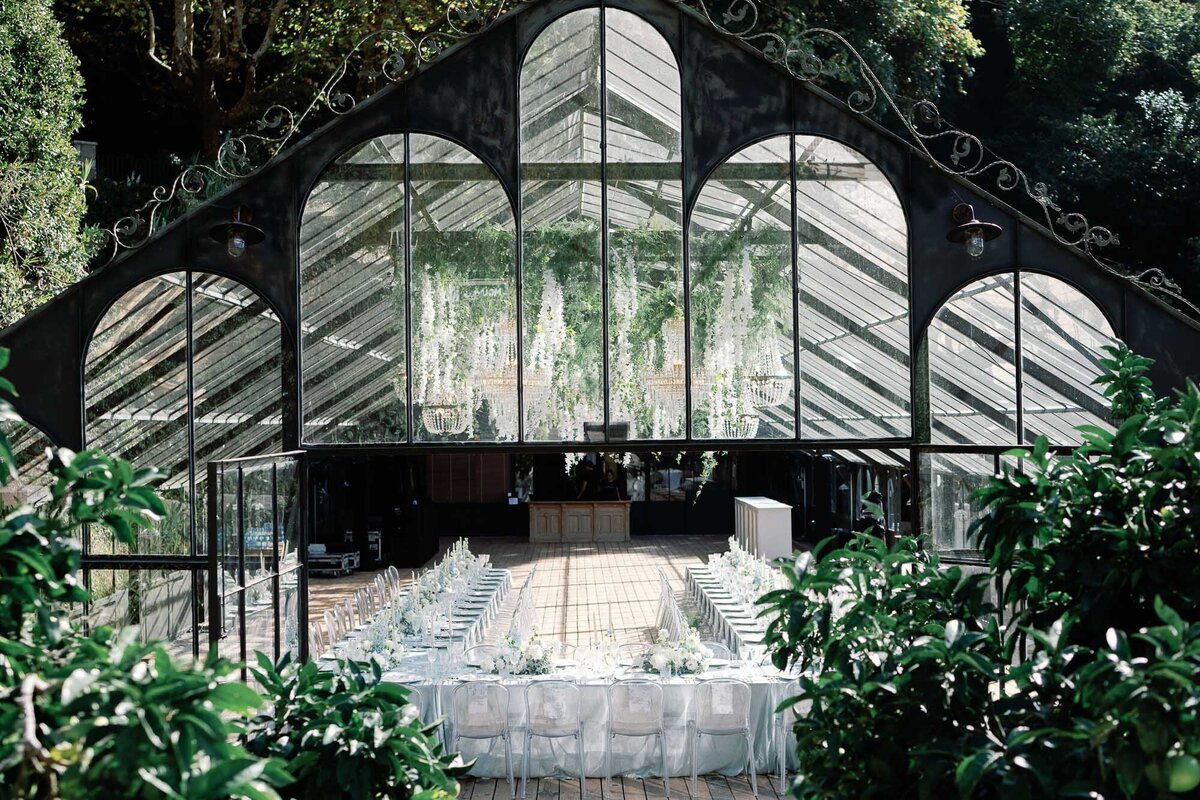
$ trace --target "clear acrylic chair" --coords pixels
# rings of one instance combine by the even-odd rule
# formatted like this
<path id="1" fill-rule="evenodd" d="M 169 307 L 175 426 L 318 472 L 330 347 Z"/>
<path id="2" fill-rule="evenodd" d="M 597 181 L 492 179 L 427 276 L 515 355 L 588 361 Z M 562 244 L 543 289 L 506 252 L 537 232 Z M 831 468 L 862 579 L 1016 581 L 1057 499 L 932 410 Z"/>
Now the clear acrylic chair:
<path id="1" fill-rule="evenodd" d="M 719 678 L 701 682 L 697 687 L 694 702 L 693 718 L 688 725 L 693 794 L 698 790 L 698 751 L 701 736 L 741 736 L 746 741 L 747 761 L 753 795 L 758 796 L 754 760 L 753 737 L 750 724 L 751 689 L 747 683 L 731 678 Z"/>
<path id="2" fill-rule="evenodd" d="M 372 616 L 373 612 L 369 595 L 365 588 L 360 588 L 355 593 L 353 597 L 356 615 L 360 624 L 364 624 Z"/>
<path id="3" fill-rule="evenodd" d="M 509 702 L 508 691 L 502 684 L 491 682 L 473 682 L 458 685 L 454 690 L 452 708 L 452 736 L 447 748 L 451 752 L 458 752 L 458 741 L 462 739 L 491 740 L 499 738 L 504 742 L 506 771 L 511 796 L 515 798 L 515 785 L 512 760 L 511 734 L 508 714 Z"/>
<path id="4" fill-rule="evenodd" d="M 391 588 L 391 592 L 393 598 L 399 595 L 402 589 L 402 583 L 399 570 L 394 566 L 389 566 L 385 572 L 386 581 Z"/>
<path id="5" fill-rule="evenodd" d="M 793 729 L 796 718 L 796 705 L 788 705 L 784 710 L 775 714 L 776 724 L 776 747 L 778 758 L 779 786 L 783 789 L 787 789 L 786 774 L 787 757 L 794 741 L 793 734 Z M 796 696 L 799 692 L 798 681 L 793 680 L 784 686 L 779 697 L 780 702 L 788 698 Z"/>
<path id="6" fill-rule="evenodd" d="M 348 634 L 354 630 L 356 626 L 352 604 L 350 598 L 346 598 L 340 606 L 335 606 L 338 610 L 342 620 L 343 633 Z"/>
<path id="7" fill-rule="evenodd" d="M 331 647 L 342 639 L 343 635 L 340 615 L 337 612 L 335 608 L 324 611 L 323 618 Z"/>
<path id="8" fill-rule="evenodd" d="M 572 737 L 576 740 L 580 786 L 580 799 L 584 800 L 586 794 L 585 751 L 581 712 L 581 699 L 578 687 L 568 682 L 555 680 L 530 683 L 525 688 L 526 716 L 527 721 L 522 760 L 521 781 L 521 797 L 525 798 L 531 758 L 532 743 L 533 737 L 554 738 Z"/>
<path id="9" fill-rule="evenodd" d="M 723 659 L 728 660 L 732 660 L 732 652 L 725 644 L 713 641 L 702 641 L 701 646 L 710 650 L 713 658 Z"/>
<path id="10" fill-rule="evenodd" d="M 310 658 L 319 657 L 325 653 L 329 648 L 322 632 L 322 627 L 320 623 L 315 623 L 310 626 L 309 648 Z"/>
<path id="11" fill-rule="evenodd" d="M 377 574 L 373 580 L 371 585 L 375 602 L 378 610 L 382 610 L 390 601 L 390 594 L 387 583 L 383 574 Z"/>
<path id="12" fill-rule="evenodd" d="M 670 786 L 666 758 L 666 737 L 664 717 L 664 697 L 661 685 L 655 682 L 643 679 L 627 679 L 617 681 L 610 685 L 608 692 L 608 717 L 604 755 L 605 773 L 605 790 L 612 793 L 612 746 L 616 736 L 637 737 L 655 737 L 660 753 L 660 768 L 664 783 L 666 798 L 670 797 Z"/>

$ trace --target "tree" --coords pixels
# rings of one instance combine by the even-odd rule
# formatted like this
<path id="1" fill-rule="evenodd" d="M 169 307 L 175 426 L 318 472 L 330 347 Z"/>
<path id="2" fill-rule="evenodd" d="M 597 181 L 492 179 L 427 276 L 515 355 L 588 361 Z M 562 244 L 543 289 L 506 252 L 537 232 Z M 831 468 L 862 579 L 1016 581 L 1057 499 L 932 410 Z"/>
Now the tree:
<path id="1" fill-rule="evenodd" d="M 0 327 L 7 326 L 82 276 L 92 238 L 81 227 L 86 205 L 83 180 L 71 139 L 81 124 L 82 81 L 77 61 L 63 39 L 61 27 L 51 13 L 50 0 L 6 0 L 0 3 Z"/>
<path id="2" fill-rule="evenodd" d="M 1013 51 L 1013 79 L 1006 108 L 998 108 L 997 150 L 1051 186 L 1060 204 L 1082 211 L 1094 222 L 1118 232 L 1121 242 L 1103 254 L 1138 270 L 1157 267 L 1178 280 L 1192 298 L 1200 296 L 1200 232 L 1196 228 L 1195 209 L 1200 207 L 1200 5 L 1182 0 L 1008 0 L 998 11 Z"/>
<path id="3" fill-rule="evenodd" d="M 71 43 L 97 66 L 113 58 L 112 48 L 125 48 L 142 54 L 141 64 L 117 64 L 124 77 L 150 97 L 164 101 L 159 113 L 178 114 L 195 122 L 196 140 L 171 144 L 177 154 L 196 147 L 209 160 L 214 157 L 226 133 L 241 130 L 273 104 L 302 108 L 362 35 L 389 27 L 417 39 L 439 19 L 440 5 L 433 0 L 409 0 L 393 6 L 361 0 L 249 0 L 245 2 L 183 0 L 60 0 L 59 7 L 67 20 Z"/>
<path id="4" fill-rule="evenodd" d="M 971 15 L 966 0 L 862 0 L 850 3 L 822 3 L 817 0 L 789 0 L 783 3 L 759 3 L 762 26 L 788 39 L 808 28 L 826 28 L 840 33 L 863 55 L 890 92 L 912 97 L 936 99 L 946 92 L 961 89 L 961 79 L 971 73 L 973 60 L 983 55 L 981 44 L 970 29 Z M 855 66 L 842 54 L 836 60 L 847 68 L 846 77 Z M 736 31 L 737 23 L 730 23 L 729 28 Z"/>

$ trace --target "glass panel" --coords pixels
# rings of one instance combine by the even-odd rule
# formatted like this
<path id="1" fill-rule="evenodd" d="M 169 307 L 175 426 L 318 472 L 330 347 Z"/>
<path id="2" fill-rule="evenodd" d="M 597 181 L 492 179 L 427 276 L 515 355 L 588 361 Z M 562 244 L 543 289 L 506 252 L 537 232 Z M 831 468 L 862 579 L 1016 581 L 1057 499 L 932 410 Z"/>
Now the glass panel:
<path id="1" fill-rule="evenodd" d="M 223 616 L 222 637 L 218 645 L 218 650 L 220 655 L 233 661 L 242 662 L 241 637 L 241 613 L 240 606 L 243 596 L 240 591 L 232 595 L 223 598 L 222 607 Z"/>
<path id="2" fill-rule="evenodd" d="M 1075 429 L 1083 424 L 1111 429 L 1110 406 L 1101 389 L 1091 383 L 1104 372 L 1098 361 L 1105 356 L 1100 348 L 1117 343 L 1112 328 L 1098 307 L 1077 289 L 1058 279 L 1036 273 L 1022 272 L 1021 280 L 1022 369 L 1024 440 L 1031 444 L 1040 435 L 1046 435 L 1055 444 L 1076 444 L 1082 441 Z"/>
<path id="3" fill-rule="evenodd" d="M 817 137 L 796 138 L 797 237 L 802 435 L 806 439 L 907 437 L 911 434 L 907 238 L 905 217 L 897 195 L 885 177 L 866 157 L 837 142 Z"/>
<path id="4" fill-rule="evenodd" d="M 923 512 L 922 523 L 932 549 L 959 555 L 970 555 L 976 550 L 968 534 L 970 524 L 984 513 L 984 507 L 972 497 L 973 493 L 992 478 L 995 468 L 994 456 L 989 455 L 963 454 L 923 453 L 920 459 Z"/>
<path id="5" fill-rule="evenodd" d="M 792 289 L 791 201 L 790 143 L 788 137 L 777 137 L 743 149 L 715 170 L 699 196 L 690 224 L 690 270 L 693 434 L 696 438 L 759 439 L 794 437 L 794 355 Z"/>
<path id="6" fill-rule="evenodd" d="M 406 405 L 404 243 L 404 135 L 396 134 L 373 139 L 340 157 L 322 176 L 305 206 L 300 233 L 303 441 L 317 443 L 401 442 L 407 440 Z"/>
<path id="7" fill-rule="evenodd" d="M 243 498 L 245 527 L 244 544 L 245 580 L 248 585 L 275 573 L 274 548 L 272 473 L 270 462 L 245 466 L 243 470 Z"/>
<path id="8" fill-rule="evenodd" d="M 86 614 L 86 622 L 92 628 L 107 626 L 116 629 L 137 625 L 139 641 L 161 640 L 173 654 L 190 659 L 193 654 L 193 573 L 189 570 L 132 569 L 124 570 L 89 568 L 87 574 L 91 595 Z"/>
<path id="9" fill-rule="evenodd" d="M 963 444 L 1006 444 L 1016 442 L 1015 315 L 1013 274 L 1003 274 L 974 283 L 957 292 L 939 311 L 930 326 L 928 336 L 928 361 L 933 442 Z"/>
<path id="10" fill-rule="evenodd" d="M 223 594 L 231 592 L 244 583 L 240 561 L 239 526 L 239 469 L 232 466 L 224 469 L 220 478 L 222 484 L 218 507 L 221 515 L 217 529 L 217 551 L 222 557 L 223 563 L 221 573 L 218 577 L 219 591 Z"/>
<path id="11" fill-rule="evenodd" d="M 90 535 L 90 552 L 97 554 L 129 553 L 180 554 L 190 553 L 186 339 L 186 275 L 180 272 L 148 280 L 123 295 L 101 319 L 88 348 L 84 372 L 86 440 L 89 447 L 129 460 L 138 467 L 156 466 L 168 475 L 159 488 L 169 511 L 153 529 L 142 531 L 134 548 L 115 542 L 111 533 L 97 526 Z"/>
<path id="12" fill-rule="evenodd" d="M 246 602 L 246 645 L 247 661 L 253 662 L 255 652 L 263 652 L 274 660 L 275 652 L 276 616 L 274 602 L 274 579 L 269 579 L 248 587 L 245 592 Z"/>
<path id="13" fill-rule="evenodd" d="M 597 8 L 570 13 L 551 24 L 532 46 L 521 72 L 521 136 L 523 223 L 523 375 L 526 440 L 583 440 L 585 423 L 602 424 L 603 359 L 601 277 L 600 28 Z"/>
<path id="14" fill-rule="evenodd" d="M 611 439 L 681 438 L 684 434 L 685 400 L 682 262 L 682 207 L 679 73 L 674 56 L 663 37 L 643 20 L 627 11 L 605 10 L 608 189 L 609 252 L 608 275 L 609 286 L 610 434 Z"/>
<path id="15" fill-rule="evenodd" d="M 47 449 L 54 449 L 54 444 L 43 432 L 33 425 L 6 420 L 0 422 L 0 431 L 8 437 L 17 469 L 16 475 L 10 475 L 8 484 L 0 488 L 0 508 L 15 507 L 25 503 L 36 505 L 44 503 L 50 498 L 50 488 L 53 482 L 48 469 Z"/>
<path id="16" fill-rule="evenodd" d="M 421 441 L 514 441 L 517 437 L 516 288 L 514 222 L 508 198 L 492 170 L 463 148 L 439 137 L 415 134 L 410 137 L 411 162 L 410 191 L 413 333 L 413 392 L 415 438 Z"/>
<path id="17" fill-rule="evenodd" d="M 282 368 L 281 327 L 277 317 L 256 293 L 231 279 L 201 273 L 193 273 L 193 382 L 197 538 L 207 537 L 206 475 L 208 461 L 278 452 L 282 449 Z"/>
<path id="18" fill-rule="evenodd" d="M 299 612 L 300 597 L 299 592 L 299 570 L 293 570 L 280 576 L 281 638 L 281 646 L 283 650 L 292 653 L 294 659 L 299 657 L 299 637 L 300 633 Z"/>
<path id="19" fill-rule="evenodd" d="M 277 511 L 280 528 L 279 544 L 279 569 L 282 571 L 299 565 L 300 528 L 299 485 L 297 478 L 296 462 L 289 460 L 278 462 L 276 476 Z"/>

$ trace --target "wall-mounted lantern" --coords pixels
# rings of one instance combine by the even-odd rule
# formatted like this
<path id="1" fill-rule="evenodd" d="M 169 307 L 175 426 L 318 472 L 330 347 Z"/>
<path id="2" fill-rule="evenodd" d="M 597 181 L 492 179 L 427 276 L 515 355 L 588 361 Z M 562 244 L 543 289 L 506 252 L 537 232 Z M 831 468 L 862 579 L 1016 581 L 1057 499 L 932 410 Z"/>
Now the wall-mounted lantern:
<path id="1" fill-rule="evenodd" d="M 966 245 L 968 254 L 974 258 L 981 257 L 986 247 L 986 242 L 994 240 L 1002 234 L 1002 228 L 997 224 L 979 221 L 975 216 L 973 206 L 966 203 L 958 203 L 952 211 L 952 219 L 956 226 L 947 233 L 947 239 L 952 242 Z"/>
<path id="2" fill-rule="evenodd" d="M 265 238 L 265 232 L 249 223 L 252 217 L 251 210 L 243 206 L 238 206 L 233 209 L 232 217 L 230 221 L 219 223 L 210 230 L 210 236 L 215 240 L 225 245 L 226 253 L 232 258 L 240 258 L 246 248 L 262 242 Z"/>

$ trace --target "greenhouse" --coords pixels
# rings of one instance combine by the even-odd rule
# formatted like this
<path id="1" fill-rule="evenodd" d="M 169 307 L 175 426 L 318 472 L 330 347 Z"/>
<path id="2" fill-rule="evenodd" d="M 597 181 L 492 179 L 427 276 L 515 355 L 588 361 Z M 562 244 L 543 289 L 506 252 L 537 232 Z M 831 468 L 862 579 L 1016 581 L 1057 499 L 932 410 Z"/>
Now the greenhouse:
<path id="1" fill-rule="evenodd" d="M 862 497 L 875 496 L 888 537 L 915 534 L 946 563 L 980 564 L 969 530 L 984 508 L 974 490 L 1021 459 L 1006 452 L 1044 436 L 1064 456 L 1082 442 L 1079 426 L 1115 429 L 1099 378 L 1107 346 L 1120 342 L 1155 361 L 1148 377 L 1163 395 L 1200 373 L 1200 324 L 1092 257 L 1073 220 L 1046 199 L 1028 215 L 1006 202 L 1011 185 L 958 166 L 953 139 L 901 137 L 862 109 L 862 97 L 839 98 L 703 14 L 667 0 L 542 0 L 504 14 L 434 58 L 404 64 L 397 79 L 207 201 L 120 252 L 111 262 L 1 334 L 17 409 L 31 425 L 14 436 L 18 463 L 33 461 L 48 445 L 95 449 L 167 473 L 160 487 L 168 512 L 129 544 L 97 529 L 82 541 L 88 624 L 129 625 L 198 656 L 213 646 L 237 661 L 292 652 L 305 659 L 331 643 L 323 612 L 377 575 L 401 574 L 447 554 L 438 539 L 468 535 L 495 563 L 535 542 L 631 542 L 645 536 L 734 534 L 743 499 L 763 496 L 787 507 L 787 546 L 854 529 Z M 582 637 L 614 624 L 590 618 L 567 628 Z M 19 488 L 30 499 L 50 491 L 36 481 Z M 379 601 L 394 590 L 381 576 Z"/>

